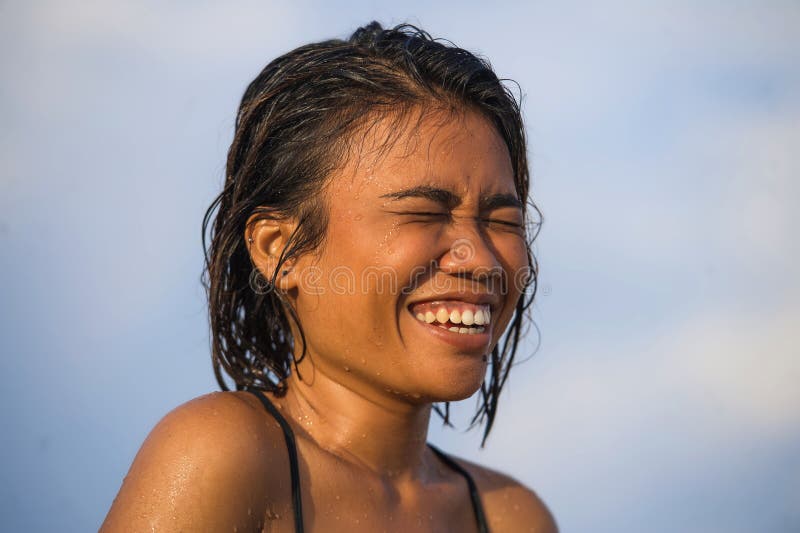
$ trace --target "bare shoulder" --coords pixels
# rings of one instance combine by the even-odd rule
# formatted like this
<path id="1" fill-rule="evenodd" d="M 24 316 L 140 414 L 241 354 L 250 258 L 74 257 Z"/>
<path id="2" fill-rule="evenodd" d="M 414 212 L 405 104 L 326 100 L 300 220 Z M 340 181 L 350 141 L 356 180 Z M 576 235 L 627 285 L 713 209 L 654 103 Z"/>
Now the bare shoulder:
<path id="1" fill-rule="evenodd" d="M 557 533 L 558 529 L 554 517 L 546 505 L 533 490 L 527 487 L 512 477 L 492 469 L 458 458 L 458 462 L 471 474 L 478 488 L 485 510 L 491 531 L 498 533 L 507 532 Z"/>
<path id="2" fill-rule="evenodd" d="M 267 419 L 263 408 L 252 394 L 238 392 L 225 392 L 206 395 L 187 402 L 166 415 L 154 428 L 141 447 L 101 529 L 107 531 L 157 530 L 161 531 L 250 529 L 260 517 L 252 510 L 270 498 L 270 480 L 281 462 L 285 462 L 284 450 L 276 445 L 282 437 L 276 424 Z"/>

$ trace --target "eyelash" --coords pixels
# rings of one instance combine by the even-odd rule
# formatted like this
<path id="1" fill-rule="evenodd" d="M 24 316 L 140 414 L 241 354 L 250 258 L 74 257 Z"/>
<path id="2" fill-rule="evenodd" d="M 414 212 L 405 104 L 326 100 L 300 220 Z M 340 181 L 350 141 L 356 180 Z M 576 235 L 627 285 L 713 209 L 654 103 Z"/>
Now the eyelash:
<path id="1" fill-rule="evenodd" d="M 523 229 L 524 225 L 523 224 L 505 221 L 490 219 L 486 219 L 487 222 L 492 223 L 500 224 L 501 225 L 519 229 Z"/>
<path id="2" fill-rule="evenodd" d="M 494 219 L 482 219 L 484 223 L 494 224 L 498 224 L 500 225 L 518 229 L 525 229 L 523 224 L 500 220 Z M 407 212 L 406 215 L 415 216 L 434 218 L 450 218 L 450 213 L 415 212 Z"/>
<path id="3" fill-rule="evenodd" d="M 422 212 L 407 212 L 402 214 L 413 216 L 427 217 L 434 218 L 450 218 L 450 213 L 444 213 Z"/>

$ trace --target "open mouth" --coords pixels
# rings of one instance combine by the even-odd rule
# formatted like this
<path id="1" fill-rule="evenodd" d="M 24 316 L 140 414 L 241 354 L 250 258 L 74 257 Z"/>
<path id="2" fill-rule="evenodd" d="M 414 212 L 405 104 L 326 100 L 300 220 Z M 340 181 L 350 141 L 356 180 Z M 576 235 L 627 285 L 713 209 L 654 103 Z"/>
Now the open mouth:
<path id="1" fill-rule="evenodd" d="M 454 333 L 459 333 L 467 335 L 474 335 L 477 333 L 483 333 L 487 329 L 482 326 L 466 326 L 449 321 L 443 322 L 433 322 L 429 325 L 439 328 L 445 329 Z M 417 319 L 421 322 L 425 322 L 425 320 L 421 320 L 418 316 Z"/>
<path id="2" fill-rule="evenodd" d="M 409 305 L 407 309 L 418 323 L 444 340 L 450 339 L 451 343 L 461 345 L 467 343 L 464 347 L 477 347 L 485 345 L 490 336 L 492 316 L 491 307 L 487 304 L 475 304 L 452 300 L 431 302 L 423 302 Z"/>

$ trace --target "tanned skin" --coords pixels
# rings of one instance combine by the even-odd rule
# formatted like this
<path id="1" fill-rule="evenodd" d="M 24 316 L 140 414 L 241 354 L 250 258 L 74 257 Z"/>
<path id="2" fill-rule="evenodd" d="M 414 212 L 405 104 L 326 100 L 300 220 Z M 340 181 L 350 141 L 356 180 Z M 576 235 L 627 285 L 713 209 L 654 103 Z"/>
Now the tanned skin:
<path id="1" fill-rule="evenodd" d="M 358 153 L 333 174 L 323 194 L 329 215 L 325 245 L 294 260 L 277 282 L 294 306 L 307 338 L 306 355 L 287 381 L 287 393 L 281 398 L 267 395 L 290 423 L 297 438 L 305 528 L 309 532 L 472 532 L 478 530 L 464 478 L 442 463 L 425 444 L 433 402 L 466 399 L 479 388 L 487 368 L 486 359 L 510 321 L 522 290 L 510 282 L 505 292 L 485 272 L 510 280 L 527 262 L 522 210 L 511 203 L 486 199 L 516 198 L 511 161 L 501 136 L 485 118 L 473 111 L 444 110 L 425 115 L 382 152 L 375 150 L 397 124 L 386 120 L 369 129 Z M 294 532 L 288 456 L 281 428 L 253 395 L 243 392 L 224 392 L 200 397 L 172 411 L 156 426 L 139 451 L 101 530 L 105 532 L 250 531 Z M 475 479 L 492 533 L 556 533 L 553 516 L 535 493 L 510 477 L 463 460 L 457 460 Z M 492 301 L 492 323 L 481 347 L 444 341 L 410 313 L 410 305 L 442 296 L 455 300 L 460 290 L 481 294 Z M 269 280 L 294 222 L 258 220 L 248 226 L 245 236 L 254 263 Z M 360 275 L 371 268 L 395 273 L 397 288 L 366 286 L 377 279 Z M 353 285 L 342 291 L 336 269 L 349 268 Z M 432 262 L 437 266 L 413 283 L 415 273 Z M 453 242 L 466 243 L 470 253 L 454 252 Z"/>

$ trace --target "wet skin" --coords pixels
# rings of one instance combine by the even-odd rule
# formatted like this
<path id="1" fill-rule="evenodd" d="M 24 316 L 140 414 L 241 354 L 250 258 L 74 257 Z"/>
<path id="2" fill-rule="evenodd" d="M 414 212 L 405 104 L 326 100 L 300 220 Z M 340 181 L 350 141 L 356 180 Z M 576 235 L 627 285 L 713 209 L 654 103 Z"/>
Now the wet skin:
<path id="1" fill-rule="evenodd" d="M 278 284 L 295 307 L 307 339 L 307 354 L 289 378 L 287 395 L 271 399 L 291 423 L 297 436 L 306 531 L 478 531 L 463 478 L 442 464 L 425 446 L 432 402 L 461 400 L 476 392 L 485 375 L 487 358 L 511 319 L 521 291 L 514 277 L 527 266 L 522 213 L 507 148 L 492 124 L 474 112 L 435 113 L 409 128 L 378 157 L 375 149 L 394 125 L 382 120 L 367 134 L 359 154 L 335 172 L 323 193 L 329 216 L 325 243 L 319 251 L 296 258 Z M 293 531 L 287 453 L 280 428 L 257 401 L 246 393 L 219 393 L 196 399 L 173 411 L 155 428 L 139 452 L 103 527 L 107 531 L 175 531 L 184 530 Z M 492 531 L 556 531 L 551 515 L 534 493 L 507 476 L 461 460 L 476 480 Z M 411 309 L 422 302 L 479 302 L 491 305 L 492 321 L 480 335 L 455 333 L 419 321 Z M 294 223 L 259 220 L 247 228 L 252 261 L 269 279 Z"/>

